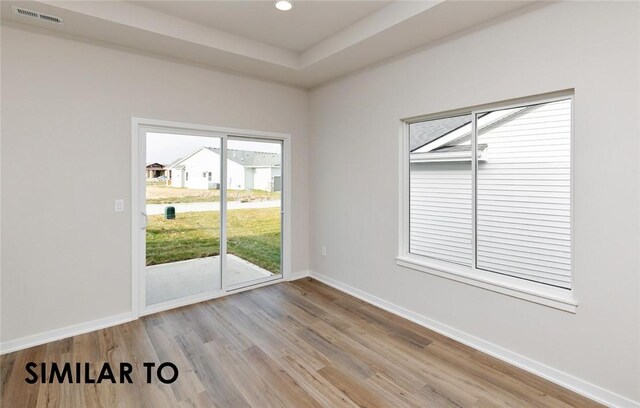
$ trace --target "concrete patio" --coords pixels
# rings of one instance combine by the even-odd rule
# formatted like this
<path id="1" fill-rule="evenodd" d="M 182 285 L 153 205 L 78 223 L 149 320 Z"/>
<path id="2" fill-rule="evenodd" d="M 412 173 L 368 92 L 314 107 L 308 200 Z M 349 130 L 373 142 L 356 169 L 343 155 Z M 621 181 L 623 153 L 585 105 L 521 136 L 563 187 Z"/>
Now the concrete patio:
<path id="1" fill-rule="evenodd" d="M 151 305 L 177 299 L 183 297 L 221 289 L 220 256 L 211 257 L 201 258 L 150 266 L 146 267 L 146 304 Z M 227 254 L 227 282 L 228 286 L 252 281 L 274 275 L 270 272 L 232 254 Z"/>

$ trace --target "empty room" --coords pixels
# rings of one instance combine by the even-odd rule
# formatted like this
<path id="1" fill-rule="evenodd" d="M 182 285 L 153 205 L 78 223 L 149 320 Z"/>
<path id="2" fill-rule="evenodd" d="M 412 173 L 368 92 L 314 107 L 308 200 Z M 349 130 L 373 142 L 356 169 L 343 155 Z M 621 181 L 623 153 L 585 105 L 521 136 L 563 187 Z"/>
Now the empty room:
<path id="1" fill-rule="evenodd" d="M 640 1 L 421 0 L 0 1 L 0 406 L 4 408 L 216 407 L 220 408 L 385 407 L 395 408 L 594 407 L 640 408 Z"/>

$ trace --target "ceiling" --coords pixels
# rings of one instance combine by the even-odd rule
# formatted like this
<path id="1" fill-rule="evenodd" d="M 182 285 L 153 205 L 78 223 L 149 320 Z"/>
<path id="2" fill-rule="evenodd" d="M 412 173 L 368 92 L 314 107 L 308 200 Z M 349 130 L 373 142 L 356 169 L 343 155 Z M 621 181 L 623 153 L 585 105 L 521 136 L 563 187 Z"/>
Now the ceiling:
<path id="1" fill-rule="evenodd" d="M 331 35 L 372 14 L 391 3 L 391 1 L 298 1 L 290 12 L 282 12 L 275 9 L 271 1 L 188 1 L 133 1 L 136 5 L 182 18 L 206 26 L 296 52 L 301 52 L 325 39 Z"/>
<path id="2" fill-rule="evenodd" d="M 68 1 L 59 0 L 19 1 L 3 0 L 0 5 L 3 20 L 37 26 L 49 30 L 88 38 L 202 65 L 238 72 L 305 88 L 312 88 L 344 75 L 529 6 L 533 1 L 432 0 L 414 1 L 328 1 L 294 0 L 294 9 L 286 12 L 275 10 L 272 1 Z M 63 18 L 64 24 L 56 24 L 14 13 L 12 6 Z"/>

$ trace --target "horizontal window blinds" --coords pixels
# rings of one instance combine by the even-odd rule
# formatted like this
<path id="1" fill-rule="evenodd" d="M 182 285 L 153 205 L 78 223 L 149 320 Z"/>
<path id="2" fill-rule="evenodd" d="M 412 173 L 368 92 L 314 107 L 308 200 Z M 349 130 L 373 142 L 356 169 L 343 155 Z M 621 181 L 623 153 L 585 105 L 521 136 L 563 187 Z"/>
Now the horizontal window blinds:
<path id="1" fill-rule="evenodd" d="M 571 100 L 564 100 L 522 108 L 504 121 L 479 129 L 476 143 L 488 145 L 483 162 L 478 162 L 477 177 L 477 268 L 565 288 L 571 288 L 571 221 L 570 206 Z"/>

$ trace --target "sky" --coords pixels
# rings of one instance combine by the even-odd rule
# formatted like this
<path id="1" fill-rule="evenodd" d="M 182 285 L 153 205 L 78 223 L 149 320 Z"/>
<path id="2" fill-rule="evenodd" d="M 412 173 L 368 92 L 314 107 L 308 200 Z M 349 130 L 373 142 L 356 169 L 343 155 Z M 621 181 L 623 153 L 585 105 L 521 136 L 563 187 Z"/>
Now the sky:
<path id="1" fill-rule="evenodd" d="M 220 148 L 222 142 L 219 138 L 200 136 L 192 136 L 171 134 L 151 133 L 147 133 L 147 139 L 146 164 L 155 163 L 168 164 L 179 158 L 183 158 L 203 146 Z M 279 143 L 228 140 L 228 148 L 233 149 L 266 152 L 280 153 L 281 147 Z"/>

